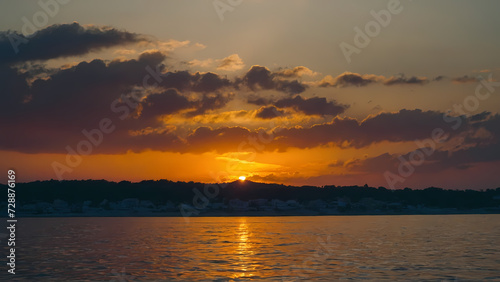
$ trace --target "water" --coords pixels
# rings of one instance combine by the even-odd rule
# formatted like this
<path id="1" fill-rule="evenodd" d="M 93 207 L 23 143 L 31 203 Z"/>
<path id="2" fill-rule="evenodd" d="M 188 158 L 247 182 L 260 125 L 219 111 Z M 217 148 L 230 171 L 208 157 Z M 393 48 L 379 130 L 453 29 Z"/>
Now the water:
<path id="1" fill-rule="evenodd" d="M 190 281 L 194 280 L 213 281 L 243 281 L 250 280 L 283 281 L 312 280 L 322 281 L 349 280 L 449 281 L 492 280 L 500 281 L 500 215 L 413 215 L 409 216 L 336 216 L 314 217 L 232 217 L 190 218 L 188 223 L 182 218 L 20 218 L 17 233 L 18 247 L 15 280 L 89 281 Z"/>

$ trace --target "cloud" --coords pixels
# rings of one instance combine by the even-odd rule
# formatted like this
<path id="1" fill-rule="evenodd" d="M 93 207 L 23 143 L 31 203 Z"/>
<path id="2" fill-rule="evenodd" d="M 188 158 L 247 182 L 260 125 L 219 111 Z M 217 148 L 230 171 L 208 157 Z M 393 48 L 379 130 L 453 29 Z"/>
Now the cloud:
<path id="1" fill-rule="evenodd" d="M 238 54 L 233 54 L 229 56 L 222 59 L 214 59 L 210 58 L 203 60 L 194 59 L 186 63 L 187 65 L 211 69 L 215 68 L 216 70 L 229 71 L 233 71 L 242 69 L 245 65 L 243 61 Z"/>
<path id="2" fill-rule="evenodd" d="M 163 51 L 168 52 L 172 51 L 179 48 L 189 46 L 191 42 L 188 40 L 181 41 L 175 40 L 171 39 L 173 40 L 163 41 L 153 42 L 153 45 L 157 45 L 157 48 Z M 199 49 L 203 49 L 206 47 L 202 44 L 196 43 L 195 42 L 194 47 Z"/>
<path id="3" fill-rule="evenodd" d="M 366 75 L 361 75 L 357 73 L 345 72 L 335 78 L 331 77 L 333 76 L 328 75 L 319 82 L 319 87 L 337 87 L 358 86 L 356 87 L 364 86 L 379 81 L 383 79 L 383 77 L 370 74 Z"/>
<path id="4" fill-rule="evenodd" d="M 428 83 L 428 79 L 424 77 L 418 77 L 414 76 L 407 78 L 405 75 L 401 75 L 397 77 L 396 76 L 392 76 L 383 81 L 383 84 L 389 86 L 396 85 L 413 84 L 422 85 L 426 83 Z"/>
<path id="5" fill-rule="evenodd" d="M 238 55 L 239 54 L 233 54 L 229 56 L 220 60 L 218 67 L 217 65 L 217 70 L 232 71 L 242 69 L 245 65 L 243 61 Z"/>
<path id="6" fill-rule="evenodd" d="M 161 63 L 166 59 L 166 55 L 160 51 L 158 50 L 151 50 L 143 52 L 139 55 L 138 60 L 139 61 L 144 62 L 149 65 L 157 65 Z"/>
<path id="7" fill-rule="evenodd" d="M 373 173 L 383 173 L 387 170 L 397 174 L 398 168 L 403 159 L 407 162 L 414 159 L 420 161 L 419 155 L 424 157 L 419 165 L 414 164 L 417 173 L 434 173 L 443 171 L 452 168 L 460 170 L 465 170 L 475 166 L 479 163 L 500 161 L 500 145 L 497 143 L 486 146 L 476 146 L 462 149 L 457 151 L 445 150 L 435 150 L 432 154 L 427 155 L 420 149 L 414 150 L 401 155 L 385 153 L 372 158 L 360 159 L 354 160 L 348 164 L 348 168 L 352 171 L 357 171 Z"/>
<path id="8" fill-rule="evenodd" d="M 265 105 L 269 105 L 273 106 L 277 108 L 290 108 L 307 115 L 311 115 L 324 116 L 330 115 L 335 116 L 345 112 L 348 107 L 347 105 L 338 104 L 336 101 L 332 101 L 328 102 L 325 97 L 320 97 L 304 98 L 299 95 L 292 98 L 284 98 L 273 101 L 272 100 L 260 97 L 251 97 L 246 101 L 250 104 L 258 105 L 260 106 Z"/>
<path id="9" fill-rule="evenodd" d="M 250 70 L 247 72 L 243 78 L 244 83 L 251 89 L 255 91 L 259 87 L 262 89 L 271 89 L 275 88 L 274 76 L 270 70 L 265 67 L 259 66 L 252 66 Z"/>
<path id="10" fill-rule="evenodd" d="M 217 93 L 218 94 L 214 94 L 204 95 L 201 100 L 194 102 L 196 109 L 195 111 L 188 113 L 188 116 L 194 116 L 204 114 L 210 111 L 216 110 L 222 108 L 230 101 L 234 98 L 234 95 L 229 94 L 225 95 Z"/>
<path id="11" fill-rule="evenodd" d="M 272 100 L 267 98 L 259 97 L 254 95 L 250 95 L 247 100 L 247 103 L 256 105 L 260 106 L 264 105 L 268 105 L 272 103 Z"/>
<path id="12" fill-rule="evenodd" d="M 428 79 L 424 77 L 417 77 L 413 76 L 408 78 L 404 75 L 397 76 L 392 76 L 388 78 L 372 74 L 366 74 L 362 75 L 357 73 L 345 72 L 335 78 L 330 75 L 325 76 L 322 80 L 316 84 L 320 87 L 345 87 L 354 86 L 359 87 L 366 86 L 370 84 L 378 83 L 382 83 L 384 85 L 389 86 L 401 84 L 418 84 L 422 85 L 428 82 Z"/>
<path id="13" fill-rule="evenodd" d="M 202 44 L 198 43 L 194 43 L 188 40 L 181 41 L 173 39 L 167 40 L 158 40 L 151 37 L 148 37 L 149 40 L 142 41 L 136 44 L 137 48 L 141 49 L 148 49 L 146 48 L 156 49 L 164 53 L 170 53 L 178 49 L 183 48 L 185 53 L 187 51 L 190 52 L 197 51 L 206 48 L 206 46 Z"/>
<path id="14" fill-rule="evenodd" d="M 187 99 L 187 97 L 180 95 L 177 90 L 173 89 L 169 89 L 164 92 L 156 94 L 148 95 L 141 103 L 141 108 L 140 117 L 148 119 L 155 118 L 164 115 L 172 114 L 180 111 L 193 108 L 192 102 Z"/>
<path id="15" fill-rule="evenodd" d="M 287 68 L 288 69 L 283 69 L 275 73 L 276 75 L 280 77 L 291 78 L 300 78 L 303 76 L 314 76 L 318 74 L 317 72 L 314 72 L 308 68 L 304 66 L 298 66 L 291 69 Z"/>
<path id="16" fill-rule="evenodd" d="M 114 52 L 114 54 L 121 55 L 133 55 L 137 53 L 137 51 L 133 49 L 119 49 Z"/>
<path id="17" fill-rule="evenodd" d="M 455 121 L 448 123 L 443 118 L 443 114 L 439 112 L 415 110 L 403 110 L 393 113 L 383 113 L 373 116 L 371 116 L 360 122 L 351 118 L 334 118 L 334 120 L 328 123 L 319 124 L 308 128 L 296 127 L 282 129 L 277 135 L 276 142 L 276 147 L 281 148 L 293 147 L 302 148 L 309 148 L 326 145 L 330 143 L 336 144 L 343 147 L 349 147 L 360 148 L 384 141 L 391 142 L 405 142 L 429 138 L 434 129 L 441 128 L 451 136 L 455 136 L 462 132 L 465 132 L 471 128 L 468 120 L 462 121 L 462 126 L 456 130 L 452 130 L 451 126 L 455 125 Z M 457 121 L 465 119 L 457 117 Z"/>
<path id="18" fill-rule="evenodd" d="M 273 104 L 279 108 L 292 108 L 307 115 L 315 115 L 324 116 L 329 115 L 336 116 L 344 112 L 347 108 L 347 106 L 338 104 L 334 101 L 329 102 L 324 98 L 316 97 L 308 98 L 304 98 L 298 95 L 293 98 L 285 98 L 277 101 Z"/>
<path id="19" fill-rule="evenodd" d="M 12 64 L 25 61 L 38 60 L 46 60 L 56 58 L 82 55 L 105 48 L 127 44 L 147 41 L 148 39 L 141 35 L 105 26 L 83 26 L 75 22 L 70 24 L 58 24 L 50 26 L 37 32 L 29 38 L 15 31 L 0 32 L 0 62 L 8 64 Z M 19 52 L 15 53 L 11 42 L 12 40 Z"/>
<path id="20" fill-rule="evenodd" d="M 192 89 L 193 91 L 202 92 L 214 92 L 221 89 L 221 88 L 231 86 L 231 82 L 227 79 L 223 78 L 218 75 L 214 73 L 209 72 L 203 74 L 197 73 L 192 76 L 192 83 L 193 81 Z"/>
<path id="21" fill-rule="evenodd" d="M 226 87 L 233 87 L 233 82 L 216 74 L 211 72 L 203 73 L 198 72 L 194 73 L 187 71 L 173 71 L 169 72 L 162 73 L 162 81 L 157 85 L 165 88 L 174 88 L 181 92 L 187 92 L 191 91 L 204 93 L 215 92 L 221 90 Z"/>
<path id="22" fill-rule="evenodd" d="M 412 142 L 430 138 L 434 129 L 441 128 L 450 139 L 463 135 L 473 134 L 475 127 L 484 127 L 489 120 L 495 120 L 489 127 L 500 124 L 500 118 L 489 116 L 487 120 L 474 123 L 465 117 L 457 118 L 463 120 L 463 125 L 455 131 L 450 127 L 454 124 L 443 121 L 443 113 L 431 111 L 411 110 L 402 110 L 394 113 L 385 113 L 370 117 L 360 122 L 351 118 L 336 118 L 330 122 L 311 126 L 306 128 L 300 126 L 288 127 L 278 127 L 266 133 L 259 129 L 254 131 L 241 127 L 220 127 L 216 129 L 204 127 L 201 132 L 191 134 L 187 141 L 192 150 L 203 150 L 197 146 L 203 144 L 202 148 L 220 152 L 227 152 L 239 147 L 242 142 L 247 142 L 252 138 L 261 135 L 267 138 L 271 137 L 270 142 L 266 143 L 264 151 L 285 151 L 289 148 L 296 148 L 300 149 L 334 145 L 346 148 L 361 148 L 382 142 Z M 491 141 L 487 144 L 498 144 L 498 141 Z"/>
<path id="23" fill-rule="evenodd" d="M 257 118 L 266 119 L 270 119 L 278 117 L 285 115 L 285 112 L 276 108 L 275 106 L 264 106 L 266 107 L 261 107 L 261 108 L 257 110 L 256 115 Z"/>
<path id="24" fill-rule="evenodd" d="M 209 58 L 210 59 L 203 60 L 199 60 L 195 59 L 188 62 L 186 63 L 189 65 L 200 67 L 207 68 L 211 67 L 214 63 L 214 60 Z"/>
<path id="25" fill-rule="evenodd" d="M 141 107 L 139 116 L 144 119 L 148 119 L 157 118 L 164 115 L 168 115 L 184 111 L 188 117 L 204 114 L 207 112 L 222 108 L 234 97 L 233 95 L 211 94 L 204 95 L 198 99 L 189 99 L 185 96 L 182 95 L 176 90 L 172 88 L 160 93 L 149 95 L 140 103 Z"/>
<path id="26" fill-rule="evenodd" d="M 0 95 L 2 102 L 2 104 L 8 108 L 15 104 L 19 105 L 22 104 L 23 100 L 30 96 L 29 86 L 27 80 L 29 74 L 26 72 L 22 72 L 17 69 L 11 68 L 7 66 L 0 64 Z M 8 112 L 8 110 L 2 110 L 0 113 L 0 117 L 2 112 Z"/>
<path id="27" fill-rule="evenodd" d="M 36 79 L 30 86 L 26 82 L 26 74 L 10 67 L 1 66 L 0 86 L 5 108 L 0 114 L 0 127 L 2 131 L 16 133 L 0 139 L 0 149 L 34 153 L 39 152 L 64 152 L 67 145 L 74 145 L 83 139 L 82 129 L 90 130 L 97 127 L 101 119 L 107 117 L 113 119 L 116 129 L 94 153 L 122 153 L 128 151 L 154 150 L 180 152 L 234 151 L 243 142 L 247 142 L 249 137 L 261 135 L 263 130 L 252 130 L 242 127 L 201 127 L 183 137 L 159 118 L 163 115 L 183 114 L 189 117 L 203 114 L 223 107 L 235 96 L 218 92 L 225 87 L 231 87 L 232 83 L 214 73 L 166 72 L 162 63 L 164 56 L 160 51 L 141 54 L 136 60 L 104 62 L 100 60 L 84 62 L 52 74 L 46 79 Z M 452 137 L 460 135 L 469 137 L 468 142 L 472 145 L 487 146 L 499 138 L 500 117 L 485 113 L 468 118 L 458 117 L 451 122 L 444 121 L 442 112 L 415 110 L 402 110 L 398 112 L 377 114 L 360 121 L 350 118 L 335 118 L 330 122 L 310 126 L 278 127 L 273 130 L 271 140 L 263 150 L 286 150 L 290 148 L 309 148 L 334 145 L 344 147 L 362 148 L 380 142 L 405 142 L 429 138 L 435 128 L 441 128 Z M 298 96 L 276 100 L 256 99 L 250 101 L 263 107 L 256 111 L 255 118 L 269 119 L 290 109 L 309 115 L 337 115 L 344 112 L 347 107 L 319 97 L 307 98 Z M 123 120 L 118 119 L 122 113 L 111 112 L 110 105 L 123 94 L 142 87 L 143 77 L 150 73 L 145 68 L 162 70 L 163 76 L 152 94 L 144 93 L 135 114 Z M 264 68 L 258 68 L 264 78 L 248 76 L 248 82 L 255 82 L 255 87 L 276 87 L 274 77 Z M 480 139 L 476 133 L 481 129 L 489 132 L 488 139 Z M 463 124 L 456 131 L 450 128 L 457 122 Z M 27 95 L 32 97 L 28 102 L 24 102 Z M 13 115 L 20 112 L 25 115 Z"/>
<path id="28" fill-rule="evenodd" d="M 252 91 L 265 90 L 274 90 L 287 93 L 291 95 L 301 93 L 305 91 L 307 86 L 303 84 L 296 80 L 288 81 L 290 80 L 283 80 L 279 79 L 276 73 L 271 72 L 268 68 L 262 66 L 254 65 L 249 70 L 243 77 L 240 82 L 249 87 Z"/>
<path id="29" fill-rule="evenodd" d="M 457 84 L 472 83 L 477 83 L 478 81 L 478 79 L 474 77 L 470 77 L 466 75 L 463 75 L 465 76 L 453 78 L 452 81 L 452 82 Z"/>
<path id="30" fill-rule="evenodd" d="M 307 86 L 301 83 L 296 80 L 290 81 L 282 81 L 278 80 L 277 82 L 276 80 L 275 90 L 287 93 L 292 95 L 301 93 L 305 91 Z"/>
<path id="31" fill-rule="evenodd" d="M 418 149 L 402 154 L 390 154 L 386 153 L 370 158 L 353 160 L 349 164 L 349 168 L 354 171 L 375 172 L 383 173 L 387 170 L 397 171 L 402 159 L 407 161 L 415 159 L 420 160 L 418 156 L 425 155 L 423 161 L 418 167 L 418 172 L 423 173 L 432 173 L 452 168 L 463 170 L 474 166 L 475 164 L 483 162 L 494 162 L 500 160 L 500 115 L 491 115 L 491 113 L 483 112 L 467 119 L 462 133 L 457 135 L 458 142 L 460 143 L 459 147 L 452 146 L 450 149 L 443 149 L 446 147 L 437 148 L 430 154 L 426 153 L 429 149 Z M 480 134 L 486 135 L 481 137 Z"/>
<path id="32" fill-rule="evenodd" d="M 137 132 L 145 128 L 161 128 L 165 126 L 159 116 L 179 113 L 192 116 L 203 114 L 224 107 L 235 95 L 216 92 L 227 86 L 231 86 L 231 82 L 212 73 L 166 72 L 163 63 L 166 55 L 157 51 L 150 51 L 142 54 L 136 59 L 105 62 L 101 60 L 82 62 L 64 69 L 57 70 L 43 78 L 36 78 L 28 85 L 29 72 L 22 72 L 14 67 L 0 66 L 0 95 L 6 109 L 0 112 L 0 131 L 5 132 L 16 132 L 16 138 L 0 137 L 0 150 L 10 150 L 24 152 L 65 152 L 66 146 L 78 144 L 84 137 L 81 130 L 97 129 L 102 118 L 111 118 L 116 128 L 112 135 L 106 136 L 106 144 L 96 148 L 96 152 L 117 153 L 129 150 L 139 151 L 148 149 L 167 150 L 179 150 L 184 141 L 172 132 L 158 131 L 162 135 L 154 134 L 130 136 L 128 132 Z M 156 71 L 159 81 L 153 89 L 144 88 L 144 78 L 149 77 L 149 85 L 156 81 L 151 75 Z M 140 103 L 130 98 L 132 93 L 137 93 Z"/>
<path id="33" fill-rule="evenodd" d="M 48 69 L 42 64 L 31 61 L 85 54 L 103 48 L 133 43 L 151 44 L 142 36 L 107 27 L 85 26 L 75 24 L 57 25 L 42 30 L 21 47 L 25 48 L 19 56 L 0 65 L 0 94 L 5 109 L 0 113 L 0 130 L 14 134 L 0 136 L 0 149 L 32 153 L 66 153 L 66 145 L 74 146 L 86 138 L 81 131 L 96 129 L 103 118 L 111 119 L 116 128 L 93 153 L 121 153 L 129 151 L 155 150 L 185 153 L 215 151 L 222 152 L 233 151 L 250 136 L 266 135 L 264 129 L 249 129 L 242 126 L 213 128 L 209 127 L 187 127 L 181 129 L 166 122 L 174 116 L 183 119 L 200 120 L 208 115 L 215 115 L 236 97 L 232 92 L 242 88 L 256 92 L 270 90 L 282 92 L 289 95 L 278 94 L 280 98 L 251 96 L 247 102 L 260 106 L 258 110 L 240 111 L 250 128 L 269 119 L 295 112 L 312 117 L 312 122 L 290 127 L 278 126 L 267 132 L 273 136 L 263 149 L 268 151 L 331 146 L 361 148 L 382 142 L 405 142 L 429 137 L 435 128 L 443 128 L 453 137 L 463 137 L 467 146 L 449 149 L 454 152 L 475 147 L 485 149 L 470 151 L 487 158 L 486 152 L 496 152 L 492 146 L 500 137 L 498 117 L 488 113 L 454 119 L 464 124 L 457 130 L 449 130 L 453 123 L 444 121 L 442 113 L 433 111 L 407 110 L 370 116 L 363 121 L 337 117 L 349 107 L 323 97 L 306 98 L 300 95 L 308 88 L 299 78 L 317 74 L 303 66 L 273 72 L 266 67 L 255 65 L 241 76 L 231 80 L 213 72 L 195 72 L 184 70 L 167 70 L 165 50 L 189 45 L 189 41 L 171 41 L 162 47 L 138 54 L 136 59 L 123 59 L 110 61 L 96 60 L 73 63 L 60 69 Z M 387 78 L 380 76 L 346 72 L 336 77 L 326 76 L 319 85 L 325 87 L 360 87 L 378 83 L 387 85 L 428 83 L 426 78 L 400 76 Z M 245 65 L 236 53 L 223 59 L 209 61 L 211 67 L 228 71 L 240 69 Z M 62 41 L 63 48 L 55 45 L 55 51 L 47 49 L 48 40 L 60 40 L 64 33 L 70 40 Z M 320 119 L 324 122 L 324 116 L 337 116 L 329 122 L 312 125 Z M 138 101 L 128 100 L 133 93 L 138 93 Z M 129 49 L 120 49 L 123 54 L 132 55 Z M 470 158 L 464 153 L 455 153 L 463 159 Z M 124 110 L 115 111 L 117 101 Z M 148 76 L 150 88 L 143 84 Z M 385 155 L 373 163 L 388 159 Z M 227 115 L 229 125 L 234 115 Z M 470 164 L 462 160 L 464 167 Z M 197 126 L 201 123 L 190 123 Z"/>

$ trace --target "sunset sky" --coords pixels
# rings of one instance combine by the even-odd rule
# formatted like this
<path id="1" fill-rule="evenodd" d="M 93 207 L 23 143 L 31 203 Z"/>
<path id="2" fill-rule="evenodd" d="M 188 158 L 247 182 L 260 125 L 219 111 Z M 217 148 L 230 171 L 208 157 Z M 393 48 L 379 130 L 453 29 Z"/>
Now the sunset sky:
<path id="1" fill-rule="evenodd" d="M 244 175 L 247 180 L 298 185 L 360 185 L 421 188 L 429 187 L 486 189 L 500 187 L 500 34 L 499 1 L 353 1 L 250 0 L 236 1 L 43 1 L 0 1 L 0 92 L 2 109 L 0 115 L 0 182 L 5 183 L 8 169 L 15 169 L 19 182 L 53 179 L 97 179 L 139 181 L 145 179 L 210 182 L 233 181 Z M 380 28 L 362 48 L 356 44 L 371 22 Z M 347 57 L 341 46 L 348 45 L 358 50 Z M 382 27 L 375 15 L 391 15 Z M 387 12 L 389 5 L 396 7 L 397 13 Z"/>

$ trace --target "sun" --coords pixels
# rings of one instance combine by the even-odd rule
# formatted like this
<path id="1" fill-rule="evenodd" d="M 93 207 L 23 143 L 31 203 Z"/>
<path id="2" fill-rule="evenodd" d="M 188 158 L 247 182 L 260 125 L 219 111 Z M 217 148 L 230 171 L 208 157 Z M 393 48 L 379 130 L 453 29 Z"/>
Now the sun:
<path id="1" fill-rule="evenodd" d="M 247 178 L 245 176 L 241 176 L 240 175 L 239 180 L 243 181 Z"/>

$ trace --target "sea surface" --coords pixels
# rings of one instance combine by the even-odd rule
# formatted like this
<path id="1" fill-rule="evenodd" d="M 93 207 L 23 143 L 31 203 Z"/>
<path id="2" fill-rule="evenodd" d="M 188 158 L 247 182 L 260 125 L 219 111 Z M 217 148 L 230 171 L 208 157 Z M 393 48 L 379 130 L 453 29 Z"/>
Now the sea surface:
<path id="1" fill-rule="evenodd" d="M 381 281 L 386 280 L 409 281 L 500 281 L 500 215 L 404 215 L 400 216 L 328 216 L 306 217 L 215 217 L 189 218 L 176 217 L 156 218 L 19 218 L 17 231 L 16 275 L 6 276 L 6 263 L 1 278 L 8 277 L 10 281 L 253 281 L 315 281 L 364 280 Z"/>

